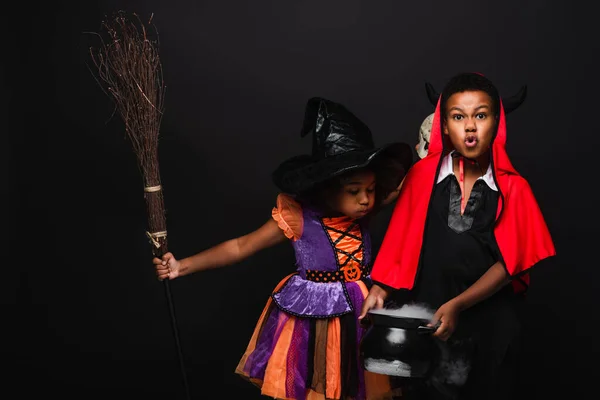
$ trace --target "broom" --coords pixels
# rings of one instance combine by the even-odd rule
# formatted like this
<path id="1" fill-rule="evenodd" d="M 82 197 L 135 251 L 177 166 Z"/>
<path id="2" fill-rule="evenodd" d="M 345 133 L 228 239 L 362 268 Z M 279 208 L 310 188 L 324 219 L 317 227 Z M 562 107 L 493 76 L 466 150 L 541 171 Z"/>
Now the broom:
<path id="1" fill-rule="evenodd" d="M 163 104 L 165 88 L 158 48 L 158 35 L 155 40 L 149 38 L 150 29 L 145 28 L 152 24 L 152 15 L 145 26 L 137 14 L 128 15 L 120 10 L 113 17 L 102 22 L 106 40 L 99 34 L 101 45 L 96 49 L 90 48 L 91 58 L 97 70 L 96 80 L 104 92 L 113 100 L 125 126 L 125 130 L 135 152 L 144 184 L 144 195 L 147 208 L 148 226 L 147 236 L 151 242 L 153 255 L 160 258 L 167 252 L 167 237 L 166 222 L 158 159 L 158 136 L 164 109 Z M 186 372 L 183 359 L 172 298 L 168 278 L 163 281 L 167 299 L 173 332 L 186 395 L 190 398 Z"/>

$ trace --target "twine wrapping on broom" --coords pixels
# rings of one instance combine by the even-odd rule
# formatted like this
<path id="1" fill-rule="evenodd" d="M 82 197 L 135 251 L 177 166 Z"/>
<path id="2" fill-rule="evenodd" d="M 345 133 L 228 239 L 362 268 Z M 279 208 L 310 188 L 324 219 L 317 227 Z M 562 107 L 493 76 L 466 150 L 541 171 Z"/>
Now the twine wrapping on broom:
<path id="1" fill-rule="evenodd" d="M 150 241 L 156 248 L 160 248 L 161 244 L 160 242 L 155 239 L 159 238 L 166 238 L 167 236 L 167 231 L 156 232 L 152 233 L 146 231 L 146 234 Z"/>

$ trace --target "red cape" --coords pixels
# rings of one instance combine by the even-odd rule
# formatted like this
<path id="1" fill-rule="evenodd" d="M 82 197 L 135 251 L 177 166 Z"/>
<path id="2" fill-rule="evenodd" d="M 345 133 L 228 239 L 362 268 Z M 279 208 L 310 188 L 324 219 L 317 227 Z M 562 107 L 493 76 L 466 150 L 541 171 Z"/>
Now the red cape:
<path id="1" fill-rule="evenodd" d="M 504 108 L 501 103 L 498 130 L 492 146 L 492 160 L 494 177 L 501 195 L 499 199 L 494 233 L 508 273 L 513 277 L 513 286 L 518 293 L 527 289 L 529 282 L 528 269 L 540 261 L 555 254 L 555 247 L 538 204 L 528 183 L 513 167 L 506 152 L 506 128 Z M 415 163 L 406 176 L 399 195 L 386 233 L 374 263 L 371 275 L 373 280 L 396 289 L 412 289 L 414 284 L 422 248 L 426 218 L 431 196 L 442 159 L 445 154 L 442 141 L 440 103 L 438 99 L 431 132 L 428 156 Z"/>

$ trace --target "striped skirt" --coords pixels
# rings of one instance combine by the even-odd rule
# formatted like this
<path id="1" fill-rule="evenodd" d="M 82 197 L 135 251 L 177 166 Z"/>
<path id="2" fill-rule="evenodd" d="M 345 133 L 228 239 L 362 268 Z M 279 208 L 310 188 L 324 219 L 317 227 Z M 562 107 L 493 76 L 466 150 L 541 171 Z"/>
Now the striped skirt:
<path id="1" fill-rule="evenodd" d="M 393 394 L 388 376 L 371 373 L 363 369 L 359 356 L 359 346 L 364 330 L 357 320 L 364 299 L 368 293 L 366 285 L 361 281 L 345 283 L 355 311 L 346 315 L 324 319 L 295 317 L 279 309 L 270 297 L 263 310 L 247 348 L 236 369 L 236 373 L 252 382 L 260 388 L 263 395 L 278 399 L 329 399 L 360 400 L 391 399 Z M 275 291 L 282 287 L 293 274 L 281 280 Z"/>

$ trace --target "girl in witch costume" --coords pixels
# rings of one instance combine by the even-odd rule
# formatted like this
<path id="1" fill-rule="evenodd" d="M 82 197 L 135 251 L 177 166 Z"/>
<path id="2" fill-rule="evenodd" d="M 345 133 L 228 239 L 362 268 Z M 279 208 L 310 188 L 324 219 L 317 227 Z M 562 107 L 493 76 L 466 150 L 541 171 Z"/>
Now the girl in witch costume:
<path id="1" fill-rule="evenodd" d="M 358 319 L 363 319 L 369 309 L 382 306 L 391 292 L 405 303 L 421 303 L 437 310 L 431 323 L 438 327 L 434 336 L 441 340 L 442 348 L 469 361 L 470 369 L 466 382 L 444 382 L 440 368 L 423 384 L 415 388 L 418 399 L 512 399 L 518 364 L 518 341 L 520 328 L 517 305 L 529 282 L 528 272 L 536 263 L 555 254 L 554 245 L 537 202 L 527 181 L 514 169 L 505 150 L 506 136 L 505 111 L 497 90 L 491 82 L 480 74 L 467 73 L 456 76 L 449 81 L 438 100 L 433 121 L 428 154 L 414 165 L 405 178 L 386 233 L 372 270 L 373 285 Z"/>
<path id="2" fill-rule="evenodd" d="M 236 370 L 238 374 L 260 387 L 263 395 L 280 399 L 375 399 L 392 398 L 388 377 L 364 371 L 359 361 L 358 347 L 364 328 L 356 321 L 368 291 L 371 256 L 370 238 L 367 225 L 370 216 L 381 206 L 395 200 L 400 183 L 412 162 L 412 150 L 408 144 L 396 143 L 375 149 L 369 128 L 342 105 L 318 97 L 308 100 L 301 137 L 312 133 L 312 155 L 299 155 L 283 162 L 273 173 L 273 180 L 282 192 L 278 197 L 270 219 L 255 231 L 178 261 L 170 252 L 153 260 L 159 280 L 172 279 L 206 269 L 220 267 L 239 262 L 257 251 L 290 240 L 295 251 L 297 271 L 283 279 L 273 291 L 260 317 L 247 348 Z"/>

